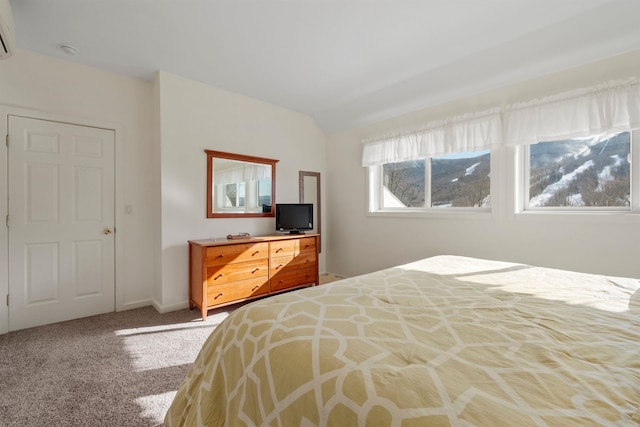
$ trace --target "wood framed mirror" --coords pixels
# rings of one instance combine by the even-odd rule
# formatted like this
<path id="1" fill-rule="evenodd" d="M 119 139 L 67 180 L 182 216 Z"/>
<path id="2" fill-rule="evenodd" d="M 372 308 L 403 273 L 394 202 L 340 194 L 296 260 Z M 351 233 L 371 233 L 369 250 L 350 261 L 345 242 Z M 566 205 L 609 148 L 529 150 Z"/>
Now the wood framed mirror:
<path id="1" fill-rule="evenodd" d="M 314 232 L 321 235 L 321 196 L 320 173 L 316 172 L 299 171 L 299 199 L 300 203 L 313 203 L 314 207 L 314 219 L 315 228 Z M 321 237 L 318 242 L 318 252 L 321 252 Z"/>
<path id="2" fill-rule="evenodd" d="M 207 218 L 274 217 L 276 165 L 278 160 L 236 154 L 210 150 L 205 150 L 207 157 Z"/>

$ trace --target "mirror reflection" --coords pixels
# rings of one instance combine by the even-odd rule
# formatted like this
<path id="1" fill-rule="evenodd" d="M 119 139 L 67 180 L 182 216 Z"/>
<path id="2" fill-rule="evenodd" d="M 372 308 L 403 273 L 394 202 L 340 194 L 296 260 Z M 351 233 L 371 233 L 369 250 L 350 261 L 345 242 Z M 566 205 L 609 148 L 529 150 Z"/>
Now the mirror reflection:
<path id="1" fill-rule="evenodd" d="M 207 218 L 224 217 L 270 217 L 274 216 L 273 202 L 275 198 L 275 165 L 277 160 L 221 152 L 210 150 L 204 150 L 207 154 Z"/>
<path id="2" fill-rule="evenodd" d="M 315 225 L 316 229 L 312 231 L 321 235 L 321 202 L 320 173 L 316 172 L 299 171 L 299 199 L 300 203 L 312 203 L 314 206 L 314 218 L 316 218 Z M 318 242 L 318 252 L 321 252 L 321 238 Z"/>

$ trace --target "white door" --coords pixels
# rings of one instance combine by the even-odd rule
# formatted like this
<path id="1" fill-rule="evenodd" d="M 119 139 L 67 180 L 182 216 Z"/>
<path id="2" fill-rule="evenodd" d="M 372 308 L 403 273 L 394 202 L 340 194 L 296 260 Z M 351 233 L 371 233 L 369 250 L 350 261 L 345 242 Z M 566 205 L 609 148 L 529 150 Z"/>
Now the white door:
<path id="1" fill-rule="evenodd" d="M 113 130 L 109 130 L 9 115 L 8 181 L 9 299 L 9 331 L 108 312 L 115 311 L 114 212 L 114 164 L 115 136 Z"/>

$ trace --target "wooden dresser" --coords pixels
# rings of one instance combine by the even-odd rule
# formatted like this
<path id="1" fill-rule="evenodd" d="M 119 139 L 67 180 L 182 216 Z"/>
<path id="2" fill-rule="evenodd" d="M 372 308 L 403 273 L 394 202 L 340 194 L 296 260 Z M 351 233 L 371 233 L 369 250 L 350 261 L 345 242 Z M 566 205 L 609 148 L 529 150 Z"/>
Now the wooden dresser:
<path id="1" fill-rule="evenodd" d="M 301 234 L 254 237 L 247 239 L 232 240 L 222 239 L 197 240 L 189 241 L 189 305 L 192 310 L 195 306 L 200 308 L 203 320 L 206 320 L 208 309 L 298 288 L 319 284 L 318 260 L 319 234 Z"/>

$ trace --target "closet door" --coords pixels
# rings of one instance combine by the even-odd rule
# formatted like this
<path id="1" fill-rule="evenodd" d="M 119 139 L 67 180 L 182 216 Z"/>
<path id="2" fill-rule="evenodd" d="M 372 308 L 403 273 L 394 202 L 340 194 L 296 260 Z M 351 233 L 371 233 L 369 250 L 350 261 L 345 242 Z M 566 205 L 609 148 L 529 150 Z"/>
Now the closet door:
<path id="1" fill-rule="evenodd" d="M 103 313 L 115 310 L 114 211 L 115 190 L 114 181 L 115 134 L 113 130 L 109 130 L 9 115 L 8 182 L 9 202 L 9 329 L 14 330 Z"/>

